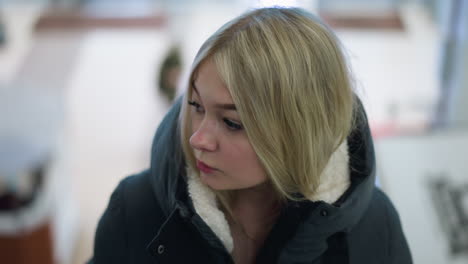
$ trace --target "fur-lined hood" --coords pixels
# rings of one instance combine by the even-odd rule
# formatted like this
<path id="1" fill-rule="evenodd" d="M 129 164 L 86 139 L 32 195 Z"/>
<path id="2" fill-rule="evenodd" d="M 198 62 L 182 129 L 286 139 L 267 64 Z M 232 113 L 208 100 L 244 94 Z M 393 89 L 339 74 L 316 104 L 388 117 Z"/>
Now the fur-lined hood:
<path id="1" fill-rule="evenodd" d="M 374 189 L 375 171 L 375 161 L 373 145 L 366 118 L 364 114 L 358 119 L 357 127 L 335 153 L 321 176 L 321 182 L 317 191 L 313 197 L 306 197 L 310 200 L 303 202 L 290 202 L 287 206 L 292 213 L 296 215 L 296 226 L 293 233 L 289 234 L 288 244 L 282 246 L 282 252 L 292 253 L 298 256 L 304 256 L 304 260 L 310 259 L 315 254 L 319 254 L 326 249 L 326 240 L 332 234 L 349 231 L 358 222 L 368 206 Z M 217 208 L 214 195 L 208 188 L 199 182 L 198 177 L 187 173 L 181 149 L 177 126 L 179 113 L 182 99 L 179 99 L 168 113 L 158 129 L 153 143 L 150 174 L 152 187 L 157 200 L 165 215 L 169 216 L 175 210 L 198 227 L 210 244 L 214 247 L 220 248 L 224 247 L 229 253 L 232 249 L 232 240 L 227 223 L 222 212 Z M 297 247 L 298 243 L 302 244 L 306 243 L 316 245 L 312 250 L 309 246 L 307 251 L 301 251 L 301 247 Z"/>
<path id="2" fill-rule="evenodd" d="M 223 212 L 218 208 L 215 195 L 212 190 L 202 183 L 198 173 L 187 168 L 188 192 L 197 215 L 198 214 L 220 239 L 227 250 L 231 253 L 233 249 L 233 240 L 227 220 Z M 317 189 L 311 197 L 306 198 L 313 202 L 317 202 L 321 201 L 332 205 L 348 188 L 350 184 L 349 169 L 348 165 L 349 161 L 347 140 L 345 141 L 332 156 L 329 162 L 320 178 L 321 180 Z"/>

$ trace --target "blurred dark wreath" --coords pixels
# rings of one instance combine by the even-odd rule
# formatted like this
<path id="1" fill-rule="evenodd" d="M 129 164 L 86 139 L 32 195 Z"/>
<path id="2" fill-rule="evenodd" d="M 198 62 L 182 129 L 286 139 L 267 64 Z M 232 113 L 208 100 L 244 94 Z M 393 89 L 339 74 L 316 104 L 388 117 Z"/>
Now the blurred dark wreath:
<path id="1" fill-rule="evenodd" d="M 159 73 L 159 89 L 164 97 L 165 96 L 171 103 L 174 99 L 176 94 L 178 81 L 179 81 L 181 70 L 181 63 L 182 65 L 181 58 L 180 49 L 178 45 L 173 45 L 169 50 L 161 65 L 161 69 Z"/>

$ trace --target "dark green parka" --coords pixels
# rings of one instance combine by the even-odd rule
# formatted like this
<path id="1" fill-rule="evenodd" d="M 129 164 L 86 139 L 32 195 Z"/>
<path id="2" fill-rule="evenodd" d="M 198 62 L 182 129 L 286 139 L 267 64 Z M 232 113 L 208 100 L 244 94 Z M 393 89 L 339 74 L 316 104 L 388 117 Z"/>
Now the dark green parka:
<path id="1" fill-rule="evenodd" d="M 94 255 L 89 262 L 98 264 L 109 263 L 233 263 L 231 256 L 221 241 L 196 212 L 187 190 L 187 179 L 184 162 L 177 130 L 177 120 L 182 100 L 178 100 L 163 120 L 156 133 L 153 145 L 150 169 L 123 179 L 112 194 L 108 206 L 99 222 L 95 235 Z M 402 230 L 398 214 L 388 197 L 375 184 L 375 160 L 372 140 L 366 120 L 363 117 L 357 128 L 348 138 L 349 167 L 351 184 L 344 194 L 332 205 L 321 201 L 289 202 L 283 210 L 258 255 L 256 263 L 373 264 L 412 264 L 410 252 Z"/>

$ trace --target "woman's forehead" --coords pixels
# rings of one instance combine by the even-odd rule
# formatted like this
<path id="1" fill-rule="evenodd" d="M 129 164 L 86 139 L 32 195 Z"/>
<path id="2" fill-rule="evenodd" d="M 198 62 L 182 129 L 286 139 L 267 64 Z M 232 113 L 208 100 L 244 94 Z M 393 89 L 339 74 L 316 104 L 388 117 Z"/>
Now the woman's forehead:
<path id="1" fill-rule="evenodd" d="M 207 61 L 201 65 L 197 72 L 196 76 L 192 82 L 191 88 L 194 93 L 198 95 L 204 99 L 211 101 L 216 104 L 233 104 L 232 97 L 226 85 L 220 77 L 215 64 L 211 61 Z"/>

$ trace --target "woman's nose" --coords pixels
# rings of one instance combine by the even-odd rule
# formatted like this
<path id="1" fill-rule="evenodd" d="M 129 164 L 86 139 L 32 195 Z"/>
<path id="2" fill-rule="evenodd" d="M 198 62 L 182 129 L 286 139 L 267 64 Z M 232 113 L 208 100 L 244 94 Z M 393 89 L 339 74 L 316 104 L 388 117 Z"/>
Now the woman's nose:
<path id="1" fill-rule="evenodd" d="M 192 136 L 191 136 L 189 141 L 192 147 L 198 150 L 211 152 L 216 150 L 217 146 L 217 141 L 215 129 L 216 129 L 215 126 L 211 125 L 206 122 L 202 122 L 198 127 L 193 129 L 194 130 Z"/>

